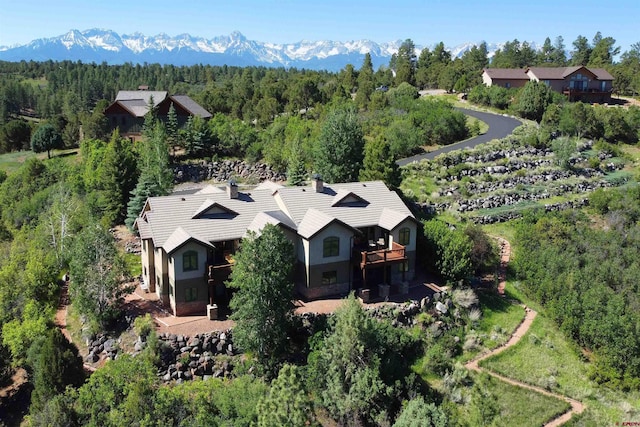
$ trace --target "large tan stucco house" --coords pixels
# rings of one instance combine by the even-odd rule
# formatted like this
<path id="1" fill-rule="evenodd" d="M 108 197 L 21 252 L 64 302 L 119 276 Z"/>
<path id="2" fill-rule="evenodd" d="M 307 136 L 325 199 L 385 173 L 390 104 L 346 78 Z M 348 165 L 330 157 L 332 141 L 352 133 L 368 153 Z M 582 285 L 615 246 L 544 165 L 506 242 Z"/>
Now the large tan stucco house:
<path id="1" fill-rule="evenodd" d="M 297 263 L 295 270 L 296 291 L 305 299 L 314 299 L 335 295 L 342 295 L 356 289 L 370 289 L 373 294 L 391 285 L 406 290 L 406 282 L 415 276 L 417 221 L 397 194 L 380 181 L 346 183 L 326 185 L 316 177 L 308 187 L 285 187 L 268 181 L 244 193 L 232 182 L 224 188 L 210 186 L 195 193 L 149 198 L 135 224 L 142 242 L 142 285 L 152 292 L 177 316 L 191 314 L 205 314 L 208 304 L 225 296 L 224 282 L 233 269 L 234 257 L 248 231 L 259 233 L 267 223 L 279 226 L 294 246 Z"/>
<path id="2" fill-rule="evenodd" d="M 508 88 L 516 88 L 524 86 L 528 81 L 536 81 L 543 82 L 555 91 L 566 95 L 570 101 L 576 101 L 606 103 L 611 101 L 613 78 L 609 72 L 601 68 L 588 68 L 584 66 L 573 66 L 571 67 L 533 67 L 518 69 L 484 68 L 482 76 L 484 84 L 488 86 L 496 85 Z"/>
<path id="3" fill-rule="evenodd" d="M 179 127 L 183 126 L 191 115 L 207 119 L 213 117 L 210 113 L 188 96 L 184 95 L 169 95 L 167 91 L 131 90 L 133 91 L 119 91 L 114 101 L 105 109 L 104 113 L 112 130 L 118 129 L 121 136 L 137 141 L 141 139 L 145 115 L 149 112 L 149 107 L 153 104 L 157 117 L 166 122 L 171 104 L 175 109 Z"/>

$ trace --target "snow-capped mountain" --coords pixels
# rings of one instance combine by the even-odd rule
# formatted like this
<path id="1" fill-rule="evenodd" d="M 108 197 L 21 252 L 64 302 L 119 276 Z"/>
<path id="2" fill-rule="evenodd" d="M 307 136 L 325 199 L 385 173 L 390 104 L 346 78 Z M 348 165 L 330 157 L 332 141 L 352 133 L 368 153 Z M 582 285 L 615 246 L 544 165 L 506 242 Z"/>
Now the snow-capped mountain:
<path id="1" fill-rule="evenodd" d="M 388 64 L 390 57 L 400 48 L 401 40 L 381 44 L 368 40 L 361 40 L 345 42 L 329 41 L 304 41 L 288 44 L 278 44 L 249 40 L 239 32 L 210 39 L 183 34 L 172 37 L 162 33 L 152 37 L 137 33 L 120 35 L 111 30 L 91 29 L 83 31 L 72 30 L 61 36 L 35 40 L 25 45 L 9 47 L 0 47 L 0 60 L 10 61 L 31 60 L 66 60 L 115 64 L 130 63 L 153 63 L 183 65 L 203 64 L 241 66 L 293 67 L 311 69 L 341 70 L 348 63 L 358 66 L 362 63 L 365 53 L 370 53 L 374 68 Z M 454 57 L 460 56 L 476 43 L 468 43 L 448 49 Z M 490 54 L 501 45 L 489 45 Z M 419 54 L 421 46 L 416 46 Z"/>

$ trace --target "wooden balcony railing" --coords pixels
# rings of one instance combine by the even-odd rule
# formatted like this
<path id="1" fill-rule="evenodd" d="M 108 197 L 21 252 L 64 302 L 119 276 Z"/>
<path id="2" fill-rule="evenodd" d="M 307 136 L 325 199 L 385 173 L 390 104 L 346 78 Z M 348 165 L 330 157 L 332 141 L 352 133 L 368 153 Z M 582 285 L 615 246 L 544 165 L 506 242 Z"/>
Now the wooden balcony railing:
<path id="1" fill-rule="evenodd" d="M 220 264 L 211 264 L 207 265 L 207 279 L 213 279 L 218 278 L 221 276 L 229 275 L 235 262 L 232 260 L 228 260 L 224 263 Z"/>
<path id="2" fill-rule="evenodd" d="M 361 252 L 361 259 L 360 264 L 361 268 L 376 264 L 381 264 L 391 262 L 398 262 L 407 260 L 405 248 L 403 245 L 393 242 L 392 245 L 392 249 L 386 249 Z"/>

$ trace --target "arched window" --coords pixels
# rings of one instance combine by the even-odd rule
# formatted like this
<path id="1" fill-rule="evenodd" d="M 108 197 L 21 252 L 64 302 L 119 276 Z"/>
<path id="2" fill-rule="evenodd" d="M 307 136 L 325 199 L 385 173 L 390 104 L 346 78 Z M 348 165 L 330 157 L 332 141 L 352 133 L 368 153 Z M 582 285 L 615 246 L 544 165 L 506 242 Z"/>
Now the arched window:
<path id="1" fill-rule="evenodd" d="M 339 244 L 340 238 L 333 236 L 324 239 L 323 244 L 323 257 L 333 257 L 339 255 Z"/>
<path id="2" fill-rule="evenodd" d="M 405 228 L 401 228 L 399 231 L 399 236 L 398 243 L 402 245 L 408 245 L 410 242 L 410 229 L 406 227 Z"/>
<path id="3" fill-rule="evenodd" d="M 183 271 L 191 271 L 198 270 L 198 253 L 192 250 L 190 251 L 186 251 L 183 255 Z"/>

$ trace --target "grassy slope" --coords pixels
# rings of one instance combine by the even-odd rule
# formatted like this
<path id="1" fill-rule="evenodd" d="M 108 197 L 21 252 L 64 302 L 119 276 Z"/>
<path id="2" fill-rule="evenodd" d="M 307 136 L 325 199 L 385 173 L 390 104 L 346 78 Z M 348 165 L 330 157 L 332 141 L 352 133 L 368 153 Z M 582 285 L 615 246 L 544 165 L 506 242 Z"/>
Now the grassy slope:
<path id="1" fill-rule="evenodd" d="M 587 385 L 589 381 L 587 376 L 588 364 L 581 359 L 577 349 L 573 348 L 555 327 L 550 320 L 539 314 L 534 321 L 528 333 L 515 346 L 480 363 L 481 366 L 513 378 L 562 394 L 581 400 L 592 394 L 592 387 Z"/>
<path id="2" fill-rule="evenodd" d="M 572 418 L 568 425 L 587 426 L 613 425 L 627 421 L 640 421 L 640 393 L 614 390 L 599 385 L 588 379 L 589 363 L 587 358 L 582 356 L 580 349 L 562 334 L 552 321 L 544 317 L 544 309 L 524 295 L 516 281 L 507 281 L 506 292 L 509 298 L 515 298 L 538 311 L 539 315 L 534 322 L 530 330 L 517 345 L 481 363 L 483 367 L 488 368 L 509 377 L 528 383 L 543 387 L 547 387 L 552 391 L 565 394 L 582 401 L 586 406 L 585 413 Z M 486 230 L 491 234 L 503 236 L 513 243 L 514 231 L 508 223 L 487 226 Z M 518 248 L 512 246 L 512 252 Z"/>
<path id="3" fill-rule="evenodd" d="M 487 377 L 487 383 L 491 394 L 496 398 L 499 409 L 499 414 L 492 425 L 509 427 L 542 425 L 552 419 L 567 411 L 570 408 L 569 404 L 561 400 L 508 384 L 492 377 Z"/>
<path id="4" fill-rule="evenodd" d="M 505 343 L 525 317 L 524 309 L 520 306 L 509 302 L 507 298 L 503 298 L 492 292 L 479 292 L 479 297 L 482 313 L 482 317 L 474 329 L 477 333 L 483 337 L 482 348 L 476 350 L 464 352 L 457 360 L 463 363 L 471 359 L 482 352 L 493 349 Z"/>
<path id="5" fill-rule="evenodd" d="M 39 158 L 41 160 L 47 160 L 47 152 L 39 153 L 35 153 L 31 151 L 20 151 L 18 152 L 13 152 L 0 155 L 0 170 L 4 171 L 9 174 L 17 170 L 27 159 L 35 157 Z M 70 159 L 76 159 L 79 150 L 77 149 L 52 150 L 51 154 L 52 158 L 60 156 Z"/>

